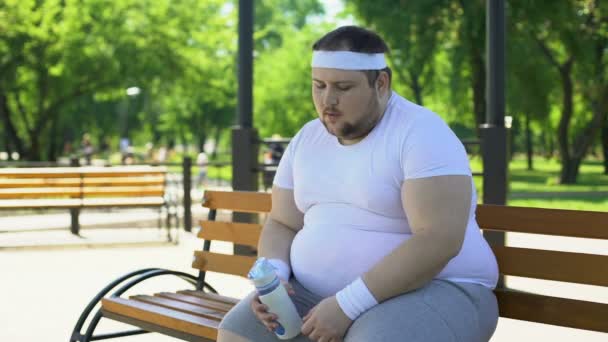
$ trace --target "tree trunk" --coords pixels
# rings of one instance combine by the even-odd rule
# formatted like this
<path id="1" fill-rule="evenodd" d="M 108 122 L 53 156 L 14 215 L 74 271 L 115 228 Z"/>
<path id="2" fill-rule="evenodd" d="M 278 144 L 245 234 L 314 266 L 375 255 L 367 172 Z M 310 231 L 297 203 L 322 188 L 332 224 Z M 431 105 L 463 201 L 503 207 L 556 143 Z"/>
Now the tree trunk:
<path id="1" fill-rule="evenodd" d="M 561 184 L 574 184 L 577 182 L 577 178 L 579 173 L 580 165 L 583 159 L 578 157 L 574 157 L 566 161 L 562 161 L 562 168 L 560 176 L 560 180 Z"/>
<path id="2" fill-rule="evenodd" d="M 601 141 L 603 153 L 604 174 L 608 175 L 608 116 L 607 116 L 604 121 L 604 122 L 601 133 Z"/>
<path id="3" fill-rule="evenodd" d="M 410 72 L 412 82 L 411 84 L 411 88 L 414 94 L 415 100 L 418 105 L 423 106 L 424 106 L 423 101 L 422 92 L 422 88 L 419 82 L 419 75 L 418 75 L 414 73 Z"/>
<path id="4" fill-rule="evenodd" d="M 530 124 L 530 114 L 527 112 L 525 116 L 525 126 L 526 142 L 527 164 L 527 170 L 533 171 L 532 170 L 534 169 L 533 164 L 533 153 L 532 136 Z"/>
<path id="5" fill-rule="evenodd" d="M 41 161 L 41 155 L 42 157 L 41 151 L 40 138 L 39 134 L 30 134 L 29 137 L 30 144 L 29 148 L 25 157 L 25 159 L 32 161 Z"/>
<path id="6" fill-rule="evenodd" d="M 50 130 L 50 134 L 48 139 L 48 143 L 49 147 L 47 154 L 47 159 L 50 161 L 57 161 L 58 151 L 60 147 L 58 145 L 59 143 L 57 138 L 56 140 L 58 127 L 58 120 L 53 120 L 52 125 Z M 99 141 L 101 142 L 101 138 Z"/>
<path id="7" fill-rule="evenodd" d="M 219 141 L 221 134 L 222 131 L 220 127 L 217 127 L 215 131 L 214 140 L 214 146 L 211 156 L 212 154 L 212 159 L 216 159 L 219 146 Z"/>
<path id="8" fill-rule="evenodd" d="M 485 57 L 485 45 L 484 41 L 485 33 L 485 16 L 482 15 L 485 11 L 484 1 L 470 1 L 460 0 L 459 4 L 462 9 L 464 16 L 464 30 L 463 34 L 464 42 L 468 47 L 469 62 L 471 70 L 471 86 L 473 94 L 473 112 L 475 119 L 476 126 L 475 128 L 477 137 L 480 137 L 480 125 L 484 123 L 486 118 L 486 73 L 484 55 Z"/>
<path id="9" fill-rule="evenodd" d="M 555 142 L 554 135 L 552 134 L 550 135 L 548 135 L 549 148 L 546 157 L 547 160 L 551 159 L 554 157 L 555 149 Z"/>
<path id="10" fill-rule="evenodd" d="M 207 135 L 204 130 L 198 135 L 198 150 L 199 152 L 203 152 L 204 151 L 204 147 L 207 139 Z"/>
<path id="11" fill-rule="evenodd" d="M 6 95 L 0 91 L 0 118 L 3 122 L 6 135 L 7 135 L 7 139 L 10 143 L 6 145 L 10 145 L 8 149 L 11 150 L 13 146 L 17 153 L 18 152 L 20 156 L 25 156 L 25 150 L 23 142 L 18 135 L 15 127 L 11 119 Z"/>
<path id="12" fill-rule="evenodd" d="M 475 118 L 477 136 L 480 137 L 480 126 L 485 122 L 486 112 L 486 94 L 485 96 L 486 79 L 485 64 L 482 55 L 474 49 L 472 49 L 471 63 L 472 73 L 473 106 Z"/>
<path id="13" fill-rule="evenodd" d="M 179 135 L 179 137 L 183 147 L 183 153 L 184 155 L 188 155 L 189 153 L 189 144 L 186 138 L 186 135 L 185 130 L 183 126 L 180 126 Z"/>
<path id="14" fill-rule="evenodd" d="M 560 184 L 574 184 L 572 177 L 574 173 L 571 169 L 574 164 L 570 159 L 569 140 L 569 130 L 571 118 L 573 114 L 573 85 L 571 76 L 571 72 L 573 61 L 571 57 L 560 69 L 560 73 L 562 84 L 562 94 L 563 98 L 562 103 L 562 111 L 558 129 L 558 133 L 557 138 L 559 146 L 560 157 L 562 161 L 560 180 Z"/>

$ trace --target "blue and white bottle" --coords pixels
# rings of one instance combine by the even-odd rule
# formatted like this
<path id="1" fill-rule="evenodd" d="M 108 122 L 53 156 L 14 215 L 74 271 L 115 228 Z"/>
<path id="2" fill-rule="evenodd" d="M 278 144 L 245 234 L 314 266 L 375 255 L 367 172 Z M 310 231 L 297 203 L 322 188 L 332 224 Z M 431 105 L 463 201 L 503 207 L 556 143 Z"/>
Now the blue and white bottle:
<path id="1" fill-rule="evenodd" d="M 265 258 L 261 257 L 256 262 L 250 271 L 248 277 L 253 283 L 259 295 L 260 301 L 264 304 L 268 306 L 270 312 L 277 315 L 277 320 L 278 326 L 274 332 L 279 339 L 290 339 L 296 336 L 301 332 L 302 320 L 286 290 L 276 273 L 275 269 Z"/>

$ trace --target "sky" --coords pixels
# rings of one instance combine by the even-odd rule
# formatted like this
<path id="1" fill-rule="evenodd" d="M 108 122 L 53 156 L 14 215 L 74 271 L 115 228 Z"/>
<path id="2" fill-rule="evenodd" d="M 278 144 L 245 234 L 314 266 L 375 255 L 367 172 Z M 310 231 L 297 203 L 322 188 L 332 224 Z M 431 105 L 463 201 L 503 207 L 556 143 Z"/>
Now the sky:
<path id="1" fill-rule="evenodd" d="M 325 16 L 311 20 L 312 24 L 316 21 L 325 21 L 334 22 L 340 25 L 350 25 L 354 24 L 353 18 L 341 19 L 337 19 L 336 17 L 344 8 L 344 0 L 320 0 L 321 4 L 325 7 Z"/>

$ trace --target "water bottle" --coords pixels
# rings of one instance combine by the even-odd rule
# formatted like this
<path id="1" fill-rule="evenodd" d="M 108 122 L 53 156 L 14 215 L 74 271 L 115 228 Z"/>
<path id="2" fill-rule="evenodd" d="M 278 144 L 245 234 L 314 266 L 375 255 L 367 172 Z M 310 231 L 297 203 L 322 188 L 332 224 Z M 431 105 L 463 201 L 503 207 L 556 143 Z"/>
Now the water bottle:
<path id="1" fill-rule="evenodd" d="M 265 258 L 261 257 L 256 262 L 248 274 L 248 278 L 252 281 L 258 293 L 260 301 L 264 304 L 268 306 L 270 312 L 277 315 L 277 321 L 278 327 L 273 331 L 279 339 L 290 339 L 298 335 L 301 331 L 302 321 L 287 291 L 277 275 L 273 266 Z"/>

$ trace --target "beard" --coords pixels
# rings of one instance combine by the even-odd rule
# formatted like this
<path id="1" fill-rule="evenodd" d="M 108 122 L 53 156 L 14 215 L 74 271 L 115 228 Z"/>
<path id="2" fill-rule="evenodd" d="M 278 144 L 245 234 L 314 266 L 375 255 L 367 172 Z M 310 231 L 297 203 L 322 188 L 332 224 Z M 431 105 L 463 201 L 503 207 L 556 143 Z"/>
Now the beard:
<path id="1" fill-rule="evenodd" d="M 372 96 L 367 104 L 364 115 L 355 122 L 343 122 L 342 124 L 331 129 L 327 117 L 324 116 L 322 122 L 328 132 L 332 135 L 336 136 L 338 139 L 353 140 L 361 139 L 368 135 L 378 122 L 381 115 L 379 102 L 376 96 Z"/>

